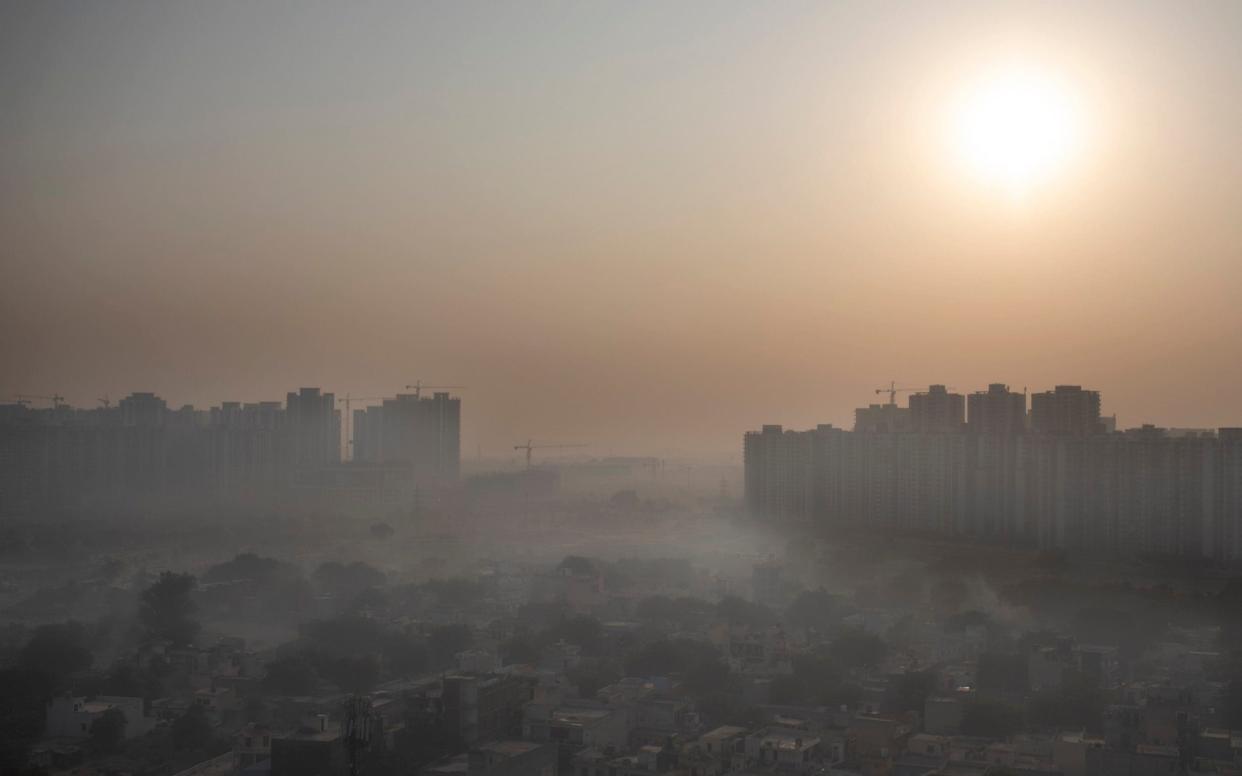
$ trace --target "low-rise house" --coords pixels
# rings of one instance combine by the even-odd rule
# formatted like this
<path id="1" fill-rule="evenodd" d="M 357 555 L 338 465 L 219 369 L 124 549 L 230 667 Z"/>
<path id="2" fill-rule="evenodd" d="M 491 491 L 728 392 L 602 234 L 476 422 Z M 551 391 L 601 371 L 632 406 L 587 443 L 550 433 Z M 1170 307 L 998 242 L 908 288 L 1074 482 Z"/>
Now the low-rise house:
<path id="1" fill-rule="evenodd" d="M 960 732 L 965 706 L 965 702 L 970 693 L 955 693 L 951 695 L 927 697 L 924 703 L 924 730 L 928 733 L 936 735 L 955 735 Z"/>
<path id="2" fill-rule="evenodd" d="M 554 741 L 573 748 L 591 747 L 612 748 L 619 751 L 624 749 L 628 743 L 629 729 L 627 715 L 619 709 L 596 706 L 554 706 L 532 703 L 527 706 L 522 725 L 524 739 L 537 742 Z"/>
<path id="3" fill-rule="evenodd" d="M 557 776 L 558 751 L 555 744 L 513 740 L 503 740 L 485 743 L 471 749 L 468 755 L 468 772 L 470 776 Z"/>
<path id="4" fill-rule="evenodd" d="M 1053 742 L 1053 760 L 1066 776 L 1088 776 L 1087 765 L 1087 750 L 1092 749 L 1103 749 L 1105 745 L 1104 738 L 1097 736 L 1089 736 L 1082 732 L 1071 732 L 1058 735 Z"/>
<path id="5" fill-rule="evenodd" d="M 266 726 L 250 723 L 239 730 L 234 737 L 234 748 L 235 766 L 238 771 L 270 759 L 272 744 L 272 730 Z"/>
<path id="6" fill-rule="evenodd" d="M 818 769 L 822 763 L 820 748 L 821 741 L 819 737 L 805 735 L 803 731 L 774 728 L 764 728 L 749 734 L 745 737 L 745 753 L 748 767 L 775 767 L 782 770 L 809 771 Z"/>
<path id="7" fill-rule="evenodd" d="M 144 735 L 154 726 L 155 721 L 144 714 L 143 698 L 116 696 L 96 696 L 92 697 L 65 695 L 56 695 L 48 704 L 45 710 L 45 735 L 50 738 L 89 738 L 92 724 L 109 710 L 116 709 L 125 716 L 124 737 L 128 739 Z"/>
<path id="8" fill-rule="evenodd" d="M 274 736 L 271 741 L 271 776 L 344 776 L 348 768 L 348 759 L 339 724 L 328 720 L 327 715 L 319 715 L 316 720 L 286 735 Z"/>
<path id="9" fill-rule="evenodd" d="M 656 776 L 660 774 L 669 774 L 679 769 L 677 753 L 669 746 L 648 745 L 639 748 L 633 755 L 616 755 L 614 751 L 606 748 L 593 747 L 581 751 L 574 756 L 572 762 L 572 776 Z"/>

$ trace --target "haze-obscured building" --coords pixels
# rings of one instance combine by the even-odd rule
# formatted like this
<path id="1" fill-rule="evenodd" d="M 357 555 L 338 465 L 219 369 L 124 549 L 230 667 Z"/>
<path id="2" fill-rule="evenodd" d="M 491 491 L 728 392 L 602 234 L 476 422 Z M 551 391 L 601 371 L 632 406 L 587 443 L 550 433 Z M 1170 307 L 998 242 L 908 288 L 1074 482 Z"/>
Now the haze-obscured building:
<path id="1" fill-rule="evenodd" d="M 414 481 L 420 487 L 440 487 L 457 483 L 460 473 L 460 399 L 443 392 L 436 392 L 430 398 L 414 394 L 400 394 L 377 405 L 355 411 L 353 419 L 353 440 L 354 460 L 360 462 L 399 464 L 410 468 Z"/>
<path id="2" fill-rule="evenodd" d="M 1099 393 L 1068 385 L 1036 396 L 1029 433 L 1022 421 L 1022 396 L 996 384 L 973 396 L 966 424 L 957 425 L 957 400 L 933 388 L 924 396 L 935 397 L 919 411 L 921 430 L 894 431 L 863 423 L 852 432 L 822 425 L 808 431 L 792 431 L 773 424 L 744 435 L 745 501 L 748 511 L 764 519 L 991 539 L 1033 547 L 1133 554 L 1169 554 L 1230 560 L 1242 559 L 1242 429 L 1172 433 L 1150 426 L 1109 434 L 1100 420 Z"/>

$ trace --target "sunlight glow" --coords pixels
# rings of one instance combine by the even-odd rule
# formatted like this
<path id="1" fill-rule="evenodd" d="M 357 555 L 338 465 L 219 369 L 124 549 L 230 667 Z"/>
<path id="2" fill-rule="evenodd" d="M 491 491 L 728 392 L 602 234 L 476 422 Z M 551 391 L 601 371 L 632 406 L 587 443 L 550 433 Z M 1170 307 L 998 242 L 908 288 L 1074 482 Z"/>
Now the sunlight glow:
<path id="1" fill-rule="evenodd" d="M 956 107 L 953 140 L 958 156 L 986 184 L 998 187 L 1013 195 L 1022 195 L 1062 170 L 1079 149 L 1083 131 L 1080 112 L 1070 91 L 1051 77 L 1036 70 L 1012 68 L 993 72 L 965 91 Z"/>

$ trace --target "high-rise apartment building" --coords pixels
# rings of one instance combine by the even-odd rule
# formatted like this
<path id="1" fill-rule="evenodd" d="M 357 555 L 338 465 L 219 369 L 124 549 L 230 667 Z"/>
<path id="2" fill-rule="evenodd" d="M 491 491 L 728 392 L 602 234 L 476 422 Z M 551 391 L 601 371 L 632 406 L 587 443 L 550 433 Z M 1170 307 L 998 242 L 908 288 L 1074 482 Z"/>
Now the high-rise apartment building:
<path id="1" fill-rule="evenodd" d="M 746 506 L 753 514 L 769 519 L 978 537 L 1026 546 L 1100 553 L 1165 554 L 1242 561 L 1242 429 L 1222 428 L 1215 432 L 1176 432 L 1148 426 L 1119 433 L 1098 431 L 1099 393 L 1067 385 L 1041 395 L 1041 433 L 1022 433 L 1022 396 L 995 384 L 985 393 L 973 393 L 968 434 L 931 430 L 892 431 L 871 427 L 850 432 L 826 426 L 799 432 L 772 425 L 744 435 Z M 944 427 L 924 422 L 923 429 Z"/>
<path id="2" fill-rule="evenodd" d="M 354 461 L 375 463 L 400 463 L 412 467 L 415 482 L 421 486 L 444 486 L 458 481 L 460 466 L 460 399 L 452 397 L 447 393 L 438 392 L 429 397 L 412 394 L 401 394 L 378 405 L 354 412 L 353 443 Z"/>
<path id="3" fill-rule="evenodd" d="M 911 424 L 910 409 L 893 404 L 872 404 L 867 407 L 855 409 L 855 415 L 854 432 L 873 432 L 890 433 L 903 432 L 911 430 Z"/>
<path id="4" fill-rule="evenodd" d="M 1031 430 L 1037 433 L 1062 436 L 1082 436 L 1103 433 L 1104 425 L 1101 419 L 1100 394 L 1096 391 L 1084 390 L 1078 385 L 1057 385 L 1054 390 L 1033 394 L 1031 398 Z"/>
<path id="5" fill-rule="evenodd" d="M 944 385 L 931 385 L 926 392 L 915 393 L 910 396 L 909 403 L 911 426 L 914 431 L 928 433 L 949 433 L 962 431 L 965 423 L 965 398 L 960 394 L 950 393 Z"/>
<path id="6" fill-rule="evenodd" d="M 166 402 L 152 393 L 134 393 L 122 399 L 118 403 L 121 415 L 121 421 L 124 426 L 146 428 L 153 428 L 162 425 L 164 416 L 167 411 Z"/>
<path id="7" fill-rule="evenodd" d="M 1012 391 L 1005 384 L 989 384 L 987 391 L 972 392 L 967 398 L 967 428 L 971 433 L 1006 436 L 1023 433 L 1027 428 L 1026 394 Z"/>
<path id="8" fill-rule="evenodd" d="M 319 388 L 303 387 L 296 392 L 288 392 L 286 402 L 286 423 L 291 442 L 291 456 L 296 467 L 306 470 L 316 467 L 340 462 L 340 415 L 335 406 L 334 393 L 321 393 Z"/>

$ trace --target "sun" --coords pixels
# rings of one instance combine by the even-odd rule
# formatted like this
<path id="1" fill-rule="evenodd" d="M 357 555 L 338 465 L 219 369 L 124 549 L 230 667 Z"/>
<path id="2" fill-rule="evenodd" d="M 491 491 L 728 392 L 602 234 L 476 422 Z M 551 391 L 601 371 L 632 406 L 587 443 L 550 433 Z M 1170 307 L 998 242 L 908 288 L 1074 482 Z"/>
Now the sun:
<path id="1" fill-rule="evenodd" d="M 1062 172 L 1079 150 L 1083 131 L 1080 111 L 1071 90 L 1052 75 L 1030 68 L 1005 68 L 991 71 L 964 90 L 955 106 L 952 136 L 957 154 L 966 167 L 984 183 L 1017 196 L 1023 195 Z"/>

